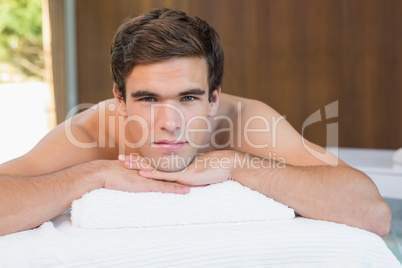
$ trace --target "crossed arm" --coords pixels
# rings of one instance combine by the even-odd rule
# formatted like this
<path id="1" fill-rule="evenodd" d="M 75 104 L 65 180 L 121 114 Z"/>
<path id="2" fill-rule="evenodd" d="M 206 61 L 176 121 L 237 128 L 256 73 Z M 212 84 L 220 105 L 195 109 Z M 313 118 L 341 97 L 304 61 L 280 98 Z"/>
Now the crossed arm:
<path id="1" fill-rule="evenodd" d="M 391 215 L 389 207 L 379 194 L 377 188 L 366 175 L 345 165 L 334 167 L 321 165 L 313 166 L 294 166 L 235 151 L 215 151 L 199 156 L 183 171 L 169 173 L 141 168 L 137 161 L 130 161 L 129 157 L 119 157 L 123 164 L 116 160 L 95 160 L 80 164 L 55 172 L 36 176 L 0 175 L 0 235 L 33 228 L 58 215 L 70 207 L 73 200 L 79 198 L 85 193 L 98 188 L 105 188 L 136 192 L 156 191 L 183 194 L 188 193 L 190 187 L 206 185 L 231 179 L 293 208 L 297 214 L 308 218 L 338 222 L 365 229 L 384 237 L 389 232 Z"/>
<path id="2" fill-rule="evenodd" d="M 197 157 L 187 169 L 183 171 L 167 173 L 155 170 L 143 169 L 139 163 L 140 159 L 130 161 L 129 157 L 121 158 L 126 168 L 139 170 L 140 175 L 150 179 L 174 182 L 185 185 L 206 185 L 231 179 L 293 208 L 297 214 L 308 218 L 343 223 L 350 226 L 362 228 L 384 237 L 389 231 L 391 218 L 389 207 L 380 195 L 374 183 L 363 173 L 345 165 L 334 167 L 322 165 L 312 166 L 294 166 L 235 151 L 213 151 Z"/>
<path id="3" fill-rule="evenodd" d="M 73 200 L 78 199 L 84 194 L 93 190 L 101 188 L 105 188 L 135 192 L 149 192 L 153 191 L 174 193 L 179 194 L 184 194 L 189 192 L 189 186 L 182 185 L 178 183 L 154 180 L 147 179 L 139 175 L 137 171 L 127 169 L 117 160 L 93 160 L 91 161 L 79 164 L 52 173 L 33 176 L 27 176 L 0 174 L 0 236 L 7 234 L 34 228 L 62 213 L 70 207 Z"/>

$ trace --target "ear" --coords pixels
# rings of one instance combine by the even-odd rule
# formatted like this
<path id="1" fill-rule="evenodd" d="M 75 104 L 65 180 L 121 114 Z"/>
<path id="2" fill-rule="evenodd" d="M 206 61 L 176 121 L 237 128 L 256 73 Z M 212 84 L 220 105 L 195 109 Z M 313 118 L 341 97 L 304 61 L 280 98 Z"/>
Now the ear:
<path id="1" fill-rule="evenodd" d="M 219 105 L 221 91 L 221 87 L 218 87 L 217 89 L 212 92 L 211 101 L 210 99 L 210 104 L 208 112 L 208 116 L 211 117 L 216 115 Z"/>
<path id="2" fill-rule="evenodd" d="M 124 116 L 128 116 L 127 111 L 126 104 L 123 98 L 120 93 L 116 84 L 115 82 L 113 85 L 113 93 L 116 104 L 118 108 L 117 108 L 119 115 Z"/>

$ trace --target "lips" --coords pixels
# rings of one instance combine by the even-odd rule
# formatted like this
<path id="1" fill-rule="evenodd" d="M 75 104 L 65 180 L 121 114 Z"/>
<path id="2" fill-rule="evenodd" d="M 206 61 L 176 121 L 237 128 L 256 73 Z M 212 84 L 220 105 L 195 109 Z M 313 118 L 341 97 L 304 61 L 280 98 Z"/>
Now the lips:
<path id="1" fill-rule="evenodd" d="M 183 141 L 171 140 L 161 140 L 153 143 L 154 147 L 160 148 L 169 151 L 175 151 L 179 149 L 187 143 Z"/>

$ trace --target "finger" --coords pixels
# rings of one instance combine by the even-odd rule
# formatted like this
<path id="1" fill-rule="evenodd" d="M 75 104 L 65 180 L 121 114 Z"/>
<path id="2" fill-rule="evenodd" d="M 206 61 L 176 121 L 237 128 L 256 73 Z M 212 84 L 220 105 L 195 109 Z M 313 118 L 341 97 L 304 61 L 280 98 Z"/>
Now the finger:
<path id="1" fill-rule="evenodd" d="M 190 189 L 190 187 L 181 185 L 179 184 L 165 181 L 149 180 L 149 184 L 148 187 L 150 187 L 147 192 L 155 192 L 170 193 L 181 194 L 185 194 L 189 193 Z"/>
<path id="2" fill-rule="evenodd" d="M 144 158 L 137 156 L 135 158 L 130 155 L 129 156 L 125 155 L 119 155 L 118 160 L 124 163 L 124 166 L 129 169 L 138 170 L 144 169 L 145 170 L 153 170 L 153 168 L 150 164 L 148 160 L 147 162 Z"/>
<path id="3" fill-rule="evenodd" d="M 200 188 L 205 187 L 211 185 L 209 184 L 204 184 L 202 185 L 191 185 L 191 187 L 195 188 L 202 187 Z"/>
<path id="4" fill-rule="evenodd" d="M 129 155 L 120 155 L 118 156 L 118 160 L 123 161 L 121 162 L 128 161 L 137 161 L 143 159 L 145 158 L 143 158 L 137 154 L 131 154 Z"/>
<path id="5" fill-rule="evenodd" d="M 154 169 L 149 165 L 144 165 L 143 163 L 135 161 L 126 161 L 125 160 L 124 165 L 127 169 L 140 170 L 148 170 L 152 171 Z"/>
<path id="6" fill-rule="evenodd" d="M 158 180 L 169 181 L 173 182 L 178 181 L 179 177 L 179 172 L 164 172 L 156 170 L 140 170 L 139 172 L 139 176 L 140 175 L 147 178 L 152 179 Z"/>

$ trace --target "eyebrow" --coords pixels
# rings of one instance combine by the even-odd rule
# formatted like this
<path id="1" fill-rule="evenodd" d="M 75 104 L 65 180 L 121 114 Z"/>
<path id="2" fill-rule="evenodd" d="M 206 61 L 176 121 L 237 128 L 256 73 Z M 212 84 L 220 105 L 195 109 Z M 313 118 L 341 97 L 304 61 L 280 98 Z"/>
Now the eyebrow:
<path id="1" fill-rule="evenodd" d="M 178 94 L 180 95 L 178 96 L 194 95 L 198 95 L 200 96 L 205 94 L 205 90 L 199 89 L 200 88 L 197 88 L 193 89 L 187 90 Z"/>
<path id="2" fill-rule="evenodd" d="M 135 98 L 146 97 L 159 97 L 159 95 L 149 91 L 143 90 L 139 90 L 141 91 L 138 91 L 131 93 L 131 97 Z"/>
<path id="3" fill-rule="evenodd" d="M 142 90 L 138 91 L 131 93 L 131 97 L 135 98 L 148 97 L 160 97 L 159 95 L 150 91 L 146 90 Z M 190 89 L 179 93 L 178 96 L 196 95 L 200 96 L 205 94 L 206 93 L 205 90 L 197 88 L 193 88 L 195 89 Z"/>

